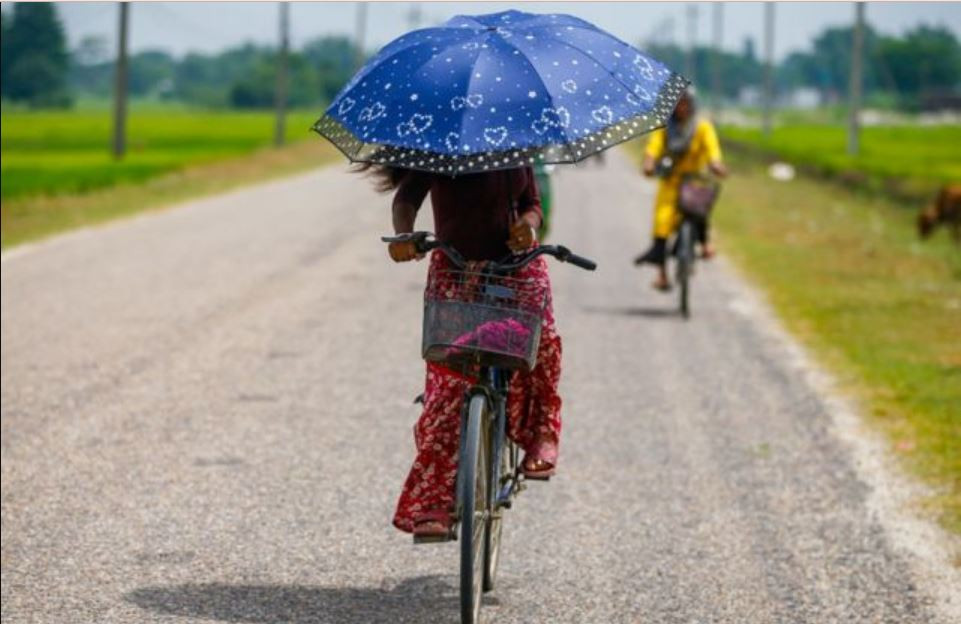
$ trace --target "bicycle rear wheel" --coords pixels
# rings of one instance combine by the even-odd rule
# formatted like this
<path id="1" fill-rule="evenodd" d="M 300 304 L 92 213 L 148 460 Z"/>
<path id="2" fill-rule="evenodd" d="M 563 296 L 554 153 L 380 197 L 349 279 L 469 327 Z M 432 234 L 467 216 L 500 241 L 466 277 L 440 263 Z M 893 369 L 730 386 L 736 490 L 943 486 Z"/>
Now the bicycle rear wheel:
<path id="1" fill-rule="evenodd" d="M 464 434 L 463 454 L 460 459 L 461 510 L 460 603 L 462 624 L 476 624 L 479 620 L 484 570 L 484 537 L 489 518 L 488 507 L 488 478 L 487 459 L 489 455 L 488 399 L 484 394 L 476 394 L 470 398 L 467 415 L 468 419 Z"/>
<path id="2" fill-rule="evenodd" d="M 677 248 L 677 278 L 680 296 L 680 311 L 683 317 L 690 318 L 690 277 L 694 260 L 693 243 L 693 227 L 689 220 L 685 219 L 681 224 L 678 235 Z"/>

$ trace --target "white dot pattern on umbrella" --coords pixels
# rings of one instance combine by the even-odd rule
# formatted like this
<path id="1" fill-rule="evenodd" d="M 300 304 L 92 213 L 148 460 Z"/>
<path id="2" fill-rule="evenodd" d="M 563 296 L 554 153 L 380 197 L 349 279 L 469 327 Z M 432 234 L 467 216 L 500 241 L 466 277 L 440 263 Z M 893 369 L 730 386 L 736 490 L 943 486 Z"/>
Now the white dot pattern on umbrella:
<path id="1" fill-rule="evenodd" d="M 568 15 L 538 15 L 509 11 L 492 15 L 455 17 L 442 26 L 414 31 L 388 44 L 352 78 L 312 128 L 331 141 L 351 160 L 445 173 L 449 175 L 522 166 L 536 162 L 555 163 L 576 162 L 606 148 L 662 126 L 689 81 L 625 43 L 579 19 Z"/>

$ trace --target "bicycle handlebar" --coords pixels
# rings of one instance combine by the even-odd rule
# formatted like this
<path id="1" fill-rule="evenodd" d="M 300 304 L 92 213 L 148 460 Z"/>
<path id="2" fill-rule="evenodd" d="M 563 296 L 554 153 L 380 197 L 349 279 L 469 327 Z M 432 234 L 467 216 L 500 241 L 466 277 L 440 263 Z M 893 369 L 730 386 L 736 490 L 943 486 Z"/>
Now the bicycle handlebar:
<path id="1" fill-rule="evenodd" d="M 560 245 L 541 245 L 526 252 L 516 255 L 510 255 L 499 261 L 491 261 L 488 265 L 488 270 L 497 273 L 508 273 L 516 270 L 526 265 L 536 258 L 542 255 L 550 255 L 562 262 L 567 262 L 585 270 L 592 271 L 598 266 L 591 260 L 573 253 L 567 247 Z M 423 231 L 382 237 L 382 241 L 387 243 L 396 242 L 413 242 L 418 253 L 425 253 L 438 248 L 460 269 L 465 268 L 467 262 L 459 252 L 449 245 L 434 238 L 432 233 Z"/>

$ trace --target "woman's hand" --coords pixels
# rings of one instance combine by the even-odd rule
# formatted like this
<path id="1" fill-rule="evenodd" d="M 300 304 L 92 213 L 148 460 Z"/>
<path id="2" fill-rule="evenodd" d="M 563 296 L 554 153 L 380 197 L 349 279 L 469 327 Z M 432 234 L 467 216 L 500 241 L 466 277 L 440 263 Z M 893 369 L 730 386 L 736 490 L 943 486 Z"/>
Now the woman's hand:
<path id="1" fill-rule="evenodd" d="M 722 162 L 718 161 L 713 161 L 709 163 L 709 168 L 713 174 L 719 178 L 726 178 L 728 174 L 728 171 L 726 167 Z"/>
<path id="2" fill-rule="evenodd" d="M 507 245 L 512 251 L 517 252 L 526 250 L 533 246 L 537 241 L 536 234 L 536 228 L 527 217 L 526 214 L 511 226 Z"/>
<path id="3" fill-rule="evenodd" d="M 392 260 L 399 263 L 423 258 L 423 254 L 418 253 L 414 242 L 410 241 L 392 242 L 388 244 L 388 252 Z"/>
<path id="4" fill-rule="evenodd" d="M 642 171 L 645 176 L 650 177 L 654 176 L 655 170 L 655 160 L 651 156 L 645 155 L 643 159 L 642 167 Z"/>

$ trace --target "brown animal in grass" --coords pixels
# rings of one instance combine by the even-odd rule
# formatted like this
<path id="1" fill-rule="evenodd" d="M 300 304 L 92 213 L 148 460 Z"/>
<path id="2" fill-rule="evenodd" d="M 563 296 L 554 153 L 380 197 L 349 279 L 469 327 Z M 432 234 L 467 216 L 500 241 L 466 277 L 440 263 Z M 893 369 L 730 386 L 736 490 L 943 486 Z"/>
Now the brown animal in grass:
<path id="1" fill-rule="evenodd" d="M 921 238 L 927 238 L 939 224 L 949 228 L 955 241 L 961 245 L 961 184 L 950 184 L 942 187 L 934 203 L 924 208 L 918 216 L 918 228 Z"/>

